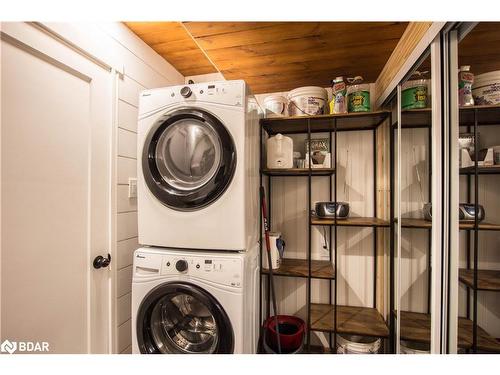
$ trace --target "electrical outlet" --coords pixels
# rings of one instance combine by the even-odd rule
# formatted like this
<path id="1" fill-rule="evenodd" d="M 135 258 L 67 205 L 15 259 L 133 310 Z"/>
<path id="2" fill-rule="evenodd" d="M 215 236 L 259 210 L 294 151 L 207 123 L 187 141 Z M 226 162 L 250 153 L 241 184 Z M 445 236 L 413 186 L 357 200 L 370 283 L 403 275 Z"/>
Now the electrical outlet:
<path id="1" fill-rule="evenodd" d="M 128 181 L 128 198 L 137 198 L 137 178 L 129 178 Z"/>

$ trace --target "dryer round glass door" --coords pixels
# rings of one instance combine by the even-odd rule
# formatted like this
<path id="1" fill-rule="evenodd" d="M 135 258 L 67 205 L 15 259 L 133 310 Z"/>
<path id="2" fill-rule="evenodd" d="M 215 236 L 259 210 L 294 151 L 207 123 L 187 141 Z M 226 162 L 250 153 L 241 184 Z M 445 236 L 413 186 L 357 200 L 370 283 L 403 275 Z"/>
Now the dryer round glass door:
<path id="1" fill-rule="evenodd" d="M 201 288 L 189 283 L 165 283 L 152 290 L 146 297 L 139 308 L 137 322 L 137 339 L 141 353 L 183 354 L 232 353 L 234 345 L 234 336 L 232 327 L 228 317 L 223 308 L 213 296 Z"/>
<path id="2" fill-rule="evenodd" d="M 165 205 L 176 210 L 189 211 L 200 209 L 212 203 L 222 195 L 229 185 L 234 175 L 236 164 L 236 150 L 232 137 L 220 120 L 213 115 L 203 110 L 195 109 L 181 109 L 163 116 L 152 128 L 147 136 L 143 151 L 142 160 L 143 171 L 146 183 L 151 192 Z"/>

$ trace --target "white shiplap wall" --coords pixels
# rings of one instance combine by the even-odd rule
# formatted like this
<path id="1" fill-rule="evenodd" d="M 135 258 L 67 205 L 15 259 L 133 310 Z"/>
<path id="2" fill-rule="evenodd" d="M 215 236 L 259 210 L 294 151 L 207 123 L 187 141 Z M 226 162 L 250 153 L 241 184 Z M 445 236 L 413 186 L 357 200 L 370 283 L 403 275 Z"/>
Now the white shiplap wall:
<path id="1" fill-rule="evenodd" d="M 128 198 L 128 179 L 137 177 L 137 125 L 139 93 L 146 89 L 182 84 L 185 78 L 162 59 L 153 68 L 150 60 L 160 57 L 124 26 L 120 28 L 114 28 L 110 31 L 119 43 L 123 46 L 126 57 L 124 61 L 124 73 L 118 81 L 117 115 L 116 192 L 116 263 L 116 321 L 117 327 L 116 348 L 118 353 L 131 353 L 131 299 L 132 259 L 133 251 L 139 247 L 137 234 L 137 198 Z"/>
<path id="2" fill-rule="evenodd" d="M 402 164 L 401 187 L 401 214 L 403 218 L 423 218 L 422 208 L 423 204 L 428 202 L 429 198 L 428 190 L 429 178 L 429 164 L 428 129 L 403 129 L 401 135 L 402 146 L 401 151 Z M 407 229 L 403 228 L 401 242 L 401 309 L 406 311 L 427 312 L 428 284 L 428 271 L 427 264 L 430 253 L 428 245 L 429 231 L 424 229 Z M 417 167 L 421 182 L 421 189 L 417 175 Z M 397 168 L 395 168 L 395 177 L 397 182 Z M 397 153 L 396 155 L 395 162 L 397 164 Z M 397 268 L 397 260 L 395 263 Z"/>
<path id="3" fill-rule="evenodd" d="M 113 293 L 113 311 L 115 324 L 113 342 L 113 353 L 129 353 L 131 349 L 131 302 L 132 252 L 138 247 L 137 236 L 137 206 L 136 199 L 129 199 L 127 192 L 128 178 L 136 177 L 137 121 L 139 92 L 143 89 L 182 84 L 185 78 L 172 66 L 128 29 L 125 25 L 119 22 L 105 23 L 83 23 L 43 22 L 35 25 L 49 30 L 98 64 L 111 67 L 110 74 L 117 76 L 117 93 L 114 103 L 116 107 L 114 122 L 114 140 L 113 151 L 116 149 L 113 168 L 114 190 L 110 193 L 116 198 L 113 203 L 114 231 L 113 236 L 115 240 L 110 251 L 113 255 L 112 267 L 115 289 Z"/>
<path id="4" fill-rule="evenodd" d="M 137 199 L 129 199 L 127 192 L 128 179 L 137 177 L 137 125 L 139 93 L 144 89 L 183 84 L 185 79 L 178 71 L 128 29 L 124 24 L 119 22 L 103 23 L 72 23 L 48 22 L 43 25 L 69 41 L 79 49 L 110 66 L 114 70 L 109 74 L 117 74 L 117 94 L 115 99 L 116 113 L 114 128 L 114 136 L 115 163 L 113 167 L 115 184 L 113 191 L 115 198 L 113 215 L 116 219 L 114 228 L 115 246 L 109 251 L 115 255 L 111 264 L 115 283 L 113 311 L 116 324 L 113 330 L 113 351 L 117 353 L 131 353 L 131 310 L 130 301 L 132 270 L 132 252 L 138 247 L 137 236 Z"/>

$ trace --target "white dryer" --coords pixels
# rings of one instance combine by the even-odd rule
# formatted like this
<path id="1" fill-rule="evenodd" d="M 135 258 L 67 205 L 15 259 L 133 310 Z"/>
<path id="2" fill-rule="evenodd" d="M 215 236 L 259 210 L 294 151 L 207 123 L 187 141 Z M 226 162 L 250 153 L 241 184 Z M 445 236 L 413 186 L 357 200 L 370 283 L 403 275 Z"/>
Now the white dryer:
<path id="1" fill-rule="evenodd" d="M 251 95 L 244 81 L 223 81 L 163 88 L 143 91 L 140 96 L 138 132 L 138 218 L 139 242 L 144 245 L 193 249 L 242 251 L 252 247 L 258 242 L 259 201 L 258 197 L 259 123 L 260 110 L 255 98 Z"/>
<path id="2" fill-rule="evenodd" d="M 140 248 L 134 252 L 132 292 L 132 347 L 133 353 L 151 354 L 156 353 L 172 354 L 191 353 L 255 353 L 258 339 L 258 248 L 245 252 L 215 252 L 185 251 L 157 248 Z"/>

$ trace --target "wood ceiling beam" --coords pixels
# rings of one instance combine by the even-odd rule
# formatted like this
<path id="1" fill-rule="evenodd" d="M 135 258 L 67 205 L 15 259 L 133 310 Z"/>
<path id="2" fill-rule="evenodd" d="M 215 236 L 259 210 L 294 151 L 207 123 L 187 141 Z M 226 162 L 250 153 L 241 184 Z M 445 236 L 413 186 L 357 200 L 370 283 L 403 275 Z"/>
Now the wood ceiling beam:
<path id="1" fill-rule="evenodd" d="M 431 26 L 433 22 L 410 22 L 407 27 L 379 75 L 375 83 L 374 91 L 375 101 L 378 101 L 380 97 L 389 86 L 394 78 L 403 66 L 415 48 L 425 35 Z"/>

